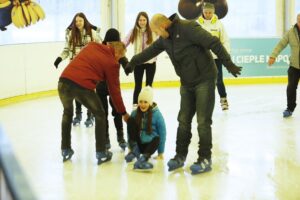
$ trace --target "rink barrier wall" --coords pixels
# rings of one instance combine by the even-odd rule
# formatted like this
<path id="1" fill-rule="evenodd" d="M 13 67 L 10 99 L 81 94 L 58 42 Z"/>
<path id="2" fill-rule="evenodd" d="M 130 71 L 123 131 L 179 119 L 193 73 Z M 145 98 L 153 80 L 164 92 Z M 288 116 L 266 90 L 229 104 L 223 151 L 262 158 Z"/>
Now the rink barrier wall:
<path id="1" fill-rule="evenodd" d="M 22 98 L 28 99 L 33 98 L 37 95 L 39 96 L 48 95 L 48 91 L 56 90 L 59 77 L 69 61 L 65 60 L 61 62 L 58 69 L 54 67 L 53 63 L 64 47 L 64 42 L 47 42 L 43 43 L 21 44 L 0 46 L 1 63 L 0 72 L 0 106 L 6 104 L 6 102 L 22 101 Z M 268 67 L 268 55 L 279 39 L 277 38 L 265 38 L 261 39 L 249 38 L 231 39 L 231 54 L 232 58 L 236 64 L 243 67 L 241 75 L 236 79 L 223 68 L 223 74 L 226 84 L 260 84 L 285 82 L 284 78 L 277 77 L 286 77 L 289 64 L 288 62 L 289 48 L 287 48 L 278 56 L 277 61 L 274 65 Z M 164 52 L 157 57 L 156 67 L 155 82 L 154 86 L 161 87 L 179 87 L 179 78 L 176 74 L 173 66 L 167 54 Z M 134 77 L 132 73 L 127 77 L 121 68 L 120 73 L 120 80 L 123 88 L 133 87 Z M 133 56 L 133 49 L 131 45 L 126 54 L 129 59 Z"/>
<path id="2" fill-rule="evenodd" d="M 7 136 L 0 125 L 0 199 L 7 200 L 35 200 L 37 199 L 31 187 L 27 177 L 17 159 L 14 152 L 11 144 Z"/>
<path id="3" fill-rule="evenodd" d="M 225 78 L 224 81 L 225 85 L 239 85 L 258 84 L 280 84 L 287 83 L 287 77 L 267 77 L 261 78 L 249 77 L 247 78 Z M 0 107 L 10 105 L 12 104 L 30 100 L 35 100 L 41 98 L 55 96 L 59 95 L 58 94 L 57 90 L 47 90 L 49 91 L 45 91 L 39 92 L 23 95 L 2 99 L 0 99 Z M 179 81 L 162 81 L 160 82 L 155 82 L 153 83 L 153 87 L 158 88 L 172 88 L 181 86 Z M 132 89 L 134 88 L 134 84 L 133 82 L 131 83 L 121 83 L 121 89 Z M 142 84 L 145 85 L 145 83 Z"/>

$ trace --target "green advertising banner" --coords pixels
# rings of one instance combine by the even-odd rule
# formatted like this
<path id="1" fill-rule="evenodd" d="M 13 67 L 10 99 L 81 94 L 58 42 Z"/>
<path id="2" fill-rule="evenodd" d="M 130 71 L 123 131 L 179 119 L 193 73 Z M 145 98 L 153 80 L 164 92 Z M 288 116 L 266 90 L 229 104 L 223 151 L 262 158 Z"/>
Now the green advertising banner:
<path id="1" fill-rule="evenodd" d="M 231 45 L 231 54 L 233 62 L 236 64 L 243 67 L 241 77 L 248 77 L 271 76 L 287 76 L 287 69 L 289 66 L 289 62 L 290 48 L 288 45 L 277 58 L 275 63 L 271 66 L 268 66 L 268 62 L 269 56 L 276 45 L 280 39 L 278 38 L 272 38 L 256 39 L 254 38 L 248 39 L 243 38 L 243 39 L 230 39 Z M 232 75 L 228 74 L 226 69 L 222 71 L 224 72 L 224 77 L 232 77 Z"/>

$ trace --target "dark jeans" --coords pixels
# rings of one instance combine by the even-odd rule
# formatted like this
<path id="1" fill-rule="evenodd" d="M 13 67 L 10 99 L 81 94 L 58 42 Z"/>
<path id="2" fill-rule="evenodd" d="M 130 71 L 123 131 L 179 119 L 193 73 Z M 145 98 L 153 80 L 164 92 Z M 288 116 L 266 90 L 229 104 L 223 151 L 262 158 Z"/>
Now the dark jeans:
<path id="1" fill-rule="evenodd" d="M 82 113 L 82 105 L 79 101 L 75 100 L 75 110 L 77 111 L 75 111 L 77 115 Z M 88 118 L 91 117 L 91 111 L 89 110 L 87 110 L 87 114 Z"/>
<path id="2" fill-rule="evenodd" d="M 178 119 L 179 125 L 177 130 L 176 149 L 176 155 L 186 158 L 188 152 L 188 148 L 192 135 L 191 130 L 192 120 L 196 112 L 198 128 L 197 126 L 199 138 L 199 145 L 198 156 L 204 158 L 211 158 L 212 140 L 212 130 L 211 132 L 212 117 L 215 101 L 215 80 L 211 79 L 201 83 L 193 87 L 180 86 L 180 91 L 181 99 L 180 106 L 180 110 L 178 115 Z"/>
<path id="3" fill-rule="evenodd" d="M 137 143 L 138 146 L 140 151 L 146 158 L 150 158 L 152 154 L 154 154 L 156 150 L 157 150 L 159 145 L 160 139 L 159 137 L 154 137 L 152 141 L 148 143 L 142 143 L 140 136 L 140 131 L 136 123 L 134 118 L 130 117 L 127 124 L 127 130 L 129 137 L 129 144 Z"/>
<path id="4" fill-rule="evenodd" d="M 291 66 L 290 66 L 288 70 L 288 77 L 287 94 L 287 107 L 290 111 L 294 111 L 294 110 L 296 106 L 296 99 L 297 93 L 296 93 L 299 80 L 300 76 L 300 70 L 295 68 Z"/>
<path id="5" fill-rule="evenodd" d="M 134 70 L 134 75 L 135 85 L 133 97 L 133 104 L 137 104 L 138 102 L 138 96 L 142 88 L 142 83 L 143 79 L 144 71 L 146 71 L 146 86 L 151 86 L 152 88 L 152 84 L 153 82 L 156 69 L 156 62 L 153 63 L 149 63 L 136 66 Z"/>
<path id="6" fill-rule="evenodd" d="M 223 79 L 222 62 L 220 59 L 216 59 L 214 60 L 217 67 L 218 72 L 217 77 L 217 89 L 219 94 L 221 98 L 223 98 L 227 97 L 226 91 Z"/>
<path id="7" fill-rule="evenodd" d="M 115 106 L 113 105 L 111 97 L 110 97 L 106 82 L 102 81 L 97 84 L 96 92 L 99 97 L 100 98 L 104 108 L 106 116 L 106 135 L 108 142 L 109 140 L 109 131 L 108 110 L 108 101 L 107 96 L 109 96 L 109 102 L 112 109 L 112 115 L 114 118 L 114 124 L 117 131 L 117 134 L 118 140 L 124 138 L 123 129 L 122 115 L 117 112 Z"/>
<path id="8" fill-rule="evenodd" d="M 85 89 L 70 81 L 65 79 L 59 81 L 58 86 L 58 90 L 59 96 L 64 108 L 61 127 L 62 134 L 61 149 L 71 148 L 71 126 L 73 114 L 73 100 L 76 99 L 89 109 L 94 114 L 95 120 L 95 133 L 96 147 L 96 151 L 105 151 L 105 147 L 106 139 L 105 134 L 106 128 L 105 117 L 105 113 L 101 101 L 95 92 L 92 90 Z"/>

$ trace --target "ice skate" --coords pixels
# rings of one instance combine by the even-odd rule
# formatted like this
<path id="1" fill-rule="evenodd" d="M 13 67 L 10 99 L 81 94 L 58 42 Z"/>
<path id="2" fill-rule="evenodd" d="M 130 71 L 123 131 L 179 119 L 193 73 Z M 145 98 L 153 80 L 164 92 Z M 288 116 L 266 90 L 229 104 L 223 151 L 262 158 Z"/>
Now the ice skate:
<path id="1" fill-rule="evenodd" d="M 111 153 L 113 152 L 107 151 L 103 151 L 101 152 L 96 152 L 96 157 L 98 161 L 98 165 L 103 164 L 101 163 L 107 162 L 111 160 L 113 154 Z"/>
<path id="2" fill-rule="evenodd" d="M 169 168 L 168 171 L 172 171 L 175 170 L 184 166 L 184 161 L 186 160 L 182 157 L 175 155 L 175 157 L 174 158 L 169 160 L 167 164 Z"/>
<path id="3" fill-rule="evenodd" d="M 137 170 L 148 171 L 153 169 L 153 164 L 149 162 L 148 161 L 144 155 L 142 155 L 134 164 L 134 169 Z"/>
<path id="4" fill-rule="evenodd" d="M 223 111 L 230 109 L 229 108 L 228 102 L 226 97 L 220 99 L 221 107 Z"/>
<path id="5" fill-rule="evenodd" d="M 87 118 L 85 122 L 85 126 L 88 128 L 93 126 L 94 122 L 94 117 L 91 116 Z"/>
<path id="6" fill-rule="evenodd" d="M 75 119 L 74 117 L 72 124 L 73 122 L 73 126 L 79 126 L 82 119 L 82 115 L 80 114 L 76 114 Z"/>
<path id="7" fill-rule="evenodd" d="M 140 152 L 138 146 L 135 144 L 132 149 L 125 157 L 126 162 L 129 163 L 127 162 L 132 162 L 134 158 L 137 158 L 138 159 L 140 155 Z"/>
<path id="8" fill-rule="evenodd" d="M 288 109 L 286 109 L 283 113 L 283 117 L 286 118 L 291 117 L 293 112 Z"/>
<path id="9" fill-rule="evenodd" d="M 71 159 L 71 158 L 74 153 L 75 152 L 71 149 L 62 149 L 63 162 L 64 162 Z"/>
<path id="10" fill-rule="evenodd" d="M 211 166 L 212 163 L 211 159 L 208 159 L 205 158 L 201 159 L 196 162 L 192 165 L 191 164 L 190 169 L 193 175 L 202 173 L 210 171 L 212 169 Z"/>

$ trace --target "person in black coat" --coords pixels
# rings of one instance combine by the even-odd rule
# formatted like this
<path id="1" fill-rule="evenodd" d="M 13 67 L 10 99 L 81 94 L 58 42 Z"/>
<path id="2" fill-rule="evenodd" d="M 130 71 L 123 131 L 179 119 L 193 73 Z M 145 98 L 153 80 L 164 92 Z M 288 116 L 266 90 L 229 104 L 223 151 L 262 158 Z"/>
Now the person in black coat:
<path id="1" fill-rule="evenodd" d="M 117 133 L 117 140 L 120 147 L 124 150 L 126 149 L 127 145 L 127 144 L 124 138 L 122 115 L 117 112 L 112 102 L 107 85 L 105 81 L 103 81 L 98 83 L 96 88 L 96 92 L 101 100 L 106 114 L 106 122 L 107 126 L 106 131 L 106 140 L 107 138 L 106 144 L 106 148 L 110 150 L 111 146 L 109 136 L 109 131 L 108 110 L 108 101 L 111 106 L 112 110 L 112 115 L 114 119 L 114 123 Z M 103 42 L 105 45 L 109 42 L 118 41 L 120 41 L 120 35 L 119 31 L 113 28 L 110 28 L 106 33 Z M 121 59 L 120 64 L 127 61 L 126 57 Z M 109 97 L 109 101 L 108 99 L 107 97 Z"/>

